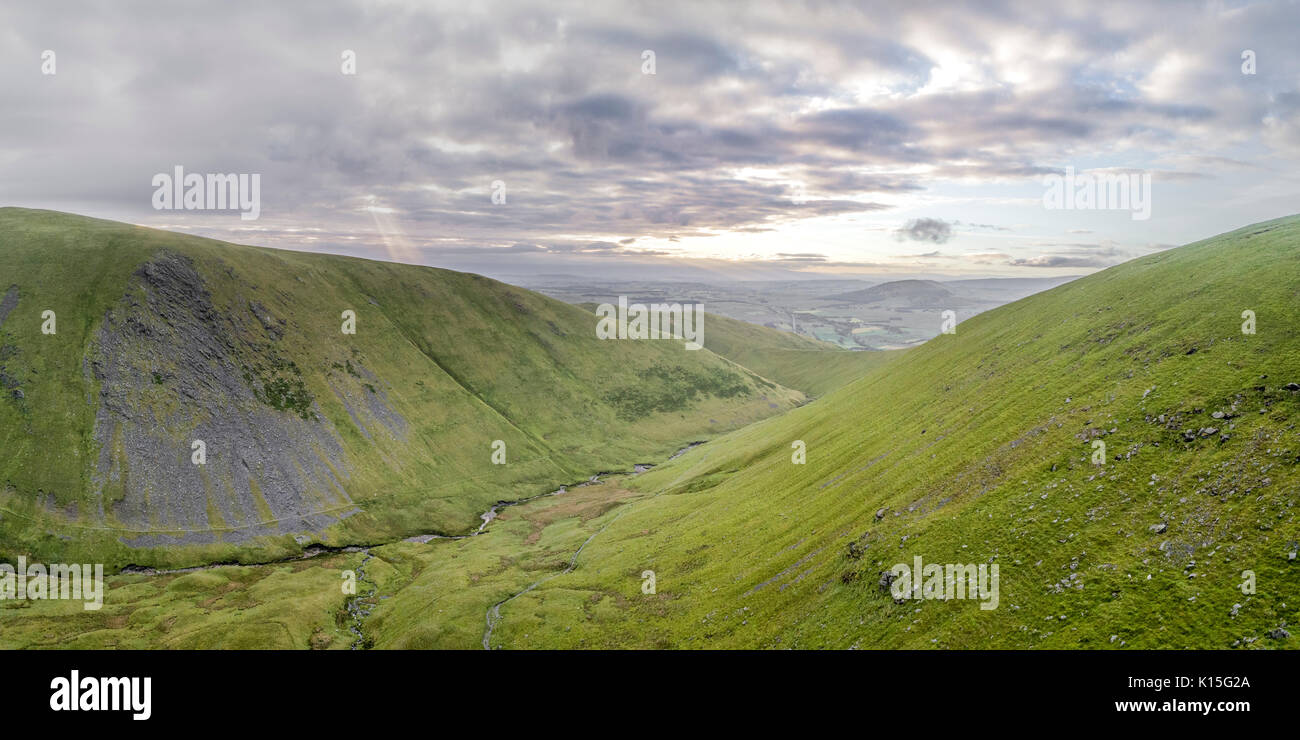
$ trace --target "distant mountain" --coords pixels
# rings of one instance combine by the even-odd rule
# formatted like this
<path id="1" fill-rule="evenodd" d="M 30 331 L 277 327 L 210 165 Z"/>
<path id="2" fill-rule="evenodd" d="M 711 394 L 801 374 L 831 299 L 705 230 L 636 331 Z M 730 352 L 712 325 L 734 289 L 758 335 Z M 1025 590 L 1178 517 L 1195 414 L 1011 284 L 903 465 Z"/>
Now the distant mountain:
<path id="1" fill-rule="evenodd" d="M 860 290 L 826 297 L 830 301 L 863 304 L 888 304 L 892 307 L 921 308 L 953 308 L 966 305 L 967 300 L 957 295 L 942 283 L 930 280 L 902 280 L 883 283 Z"/>

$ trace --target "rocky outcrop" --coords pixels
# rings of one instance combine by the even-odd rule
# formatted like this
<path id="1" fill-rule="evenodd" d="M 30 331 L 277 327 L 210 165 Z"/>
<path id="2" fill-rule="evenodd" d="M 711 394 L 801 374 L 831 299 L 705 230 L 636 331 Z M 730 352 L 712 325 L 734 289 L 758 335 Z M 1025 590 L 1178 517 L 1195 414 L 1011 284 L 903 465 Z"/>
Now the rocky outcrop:
<path id="1" fill-rule="evenodd" d="M 189 258 L 162 251 L 134 274 L 123 297 L 105 316 L 85 366 L 97 389 L 99 406 L 93 433 L 100 450 L 94 483 L 101 519 L 129 530 L 121 539 L 131 546 L 241 542 L 257 536 L 317 531 L 356 511 L 344 486 L 348 473 L 339 434 L 321 414 L 290 363 L 270 362 L 279 374 L 270 381 L 259 369 L 267 360 L 267 349 L 256 347 L 238 324 L 216 308 L 202 276 Z M 277 334 L 283 326 L 257 304 L 251 310 L 266 331 Z M 204 464 L 194 463 L 196 441 L 203 442 Z"/>

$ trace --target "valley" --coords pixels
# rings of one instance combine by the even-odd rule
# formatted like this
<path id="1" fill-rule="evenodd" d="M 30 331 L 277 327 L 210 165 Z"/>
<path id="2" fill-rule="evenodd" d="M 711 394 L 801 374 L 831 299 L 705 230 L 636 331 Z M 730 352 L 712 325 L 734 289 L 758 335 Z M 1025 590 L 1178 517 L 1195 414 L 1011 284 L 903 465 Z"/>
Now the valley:
<path id="1" fill-rule="evenodd" d="M 741 648 L 1286 649 L 1299 607 L 1300 339 L 1300 216 L 1275 220 L 1144 257 L 980 313 L 945 334 L 903 351 L 857 352 L 709 313 L 701 351 L 685 352 L 679 342 L 598 341 L 595 312 L 470 275 L 214 244 L 169 244 L 167 254 L 189 255 L 219 317 L 259 304 L 230 332 L 203 307 L 145 312 L 175 284 L 201 295 L 183 260 L 157 258 L 159 232 L 90 223 L 77 225 L 77 243 L 107 230 L 107 244 L 135 262 L 79 260 L 94 268 L 57 281 L 84 286 L 84 312 L 145 338 L 111 349 L 128 331 L 61 315 L 61 331 L 76 332 L 81 346 L 48 351 L 29 317 L 58 298 L 40 287 L 57 265 L 11 234 L 51 247 L 55 216 L 2 211 L 0 255 L 20 297 L 0 325 L 5 371 L 26 393 L 0 403 L 7 493 L 0 516 L 0 555 L 94 556 L 158 570 L 111 575 L 100 612 L 59 601 L 0 603 L 0 645 L 7 647 L 267 647 L 328 649 Z M 77 399 L 100 398 L 123 424 L 145 417 L 176 433 L 162 439 L 188 462 L 189 422 L 166 423 L 185 408 L 214 409 L 203 393 L 240 379 L 211 369 L 243 365 L 255 371 L 241 404 L 251 438 L 273 423 L 322 435 L 307 447 L 336 474 L 357 513 L 319 526 L 295 513 L 293 530 L 240 540 L 212 527 L 213 544 L 190 543 L 173 528 L 195 514 L 183 506 L 150 511 L 156 485 L 137 500 L 128 486 L 141 464 L 126 444 L 123 490 L 104 496 L 94 484 L 105 439 Z M 895 563 L 997 564 L 1001 582 L 995 609 L 973 599 L 897 599 L 884 576 Z M 124 399 L 87 392 L 96 371 L 61 371 L 63 358 L 90 351 L 115 376 L 146 378 Z M 315 360 L 295 342 L 330 348 L 340 305 L 359 306 L 358 347 Z M 41 423 L 80 452 L 49 458 L 23 437 Z M 142 539 L 122 502 L 137 501 L 173 541 Z M 481 337 L 510 338 L 536 376 L 516 370 Z M 247 479 L 324 497 L 306 473 Z M 246 260 L 258 278 L 243 294 L 214 275 Z M 202 360 L 189 359 L 170 335 L 201 336 L 215 336 Z M 313 290 L 298 294 L 273 260 L 297 264 Z M 280 378 L 290 400 L 305 389 L 309 404 L 260 399 Z M 58 402 L 70 410 L 57 422 L 29 412 L 33 404 Z M 475 422 L 441 429 L 424 420 L 453 418 L 442 402 Z M 490 441 L 507 435 L 507 464 L 493 465 Z M 645 405 L 662 394 L 685 400 L 679 409 Z M 469 450 L 458 465 L 445 457 L 464 439 Z M 227 517 L 209 492 L 209 523 Z M 339 588 L 348 571 L 357 576 L 357 595 Z M 1242 332 L 1244 309 L 1258 317 L 1253 333 Z M 612 378 L 666 383 L 648 389 Z M 365 305 L 398 304 L 371 317 Z M 360 339 L 375 320 L 380 338 Z"/>

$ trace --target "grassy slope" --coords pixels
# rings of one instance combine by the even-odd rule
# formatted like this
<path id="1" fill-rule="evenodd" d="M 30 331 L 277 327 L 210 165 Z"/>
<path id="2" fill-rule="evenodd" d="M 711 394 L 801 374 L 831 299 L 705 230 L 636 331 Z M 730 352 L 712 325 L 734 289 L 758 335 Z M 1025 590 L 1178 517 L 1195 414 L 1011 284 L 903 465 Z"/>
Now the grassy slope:
<path id="1" fill-rule="evenodd" d="M 631 482 L 648 497 L 628 508 L 581 552 L 578 568 L 510 602 L 492 644 L 509 647 L 614 646 L 733 647 L 1171 647 L 1294 646 L 1295 640 L 1268 637 L 1282 622 L 1300 623 L 1300 560 L 1289 559 L 1300 537 L 1296 508 L 1300 483 L 1299 395 L 1281 387 L 1300 378 L 1300 219 L 1292 216 L 1130 262 L 975 317 L 878 371 L 801 409 L 727 435 Z M 897 605 L 877 584 L 880 572 L 919 555 L 931 563 L 999 563 L 1001 607 L 983 612 L 971 601 L 912 601 Z M 808 445 L 808 464 L 792 465 L 789 443 L 799 438 Z M 1090 463 L 1094 437 L 1106 442 L 1109 460 L 1100 468 Z M 1244 308 L 1258 313 L 1258 334 L 1248 337 L 1240 331 Z M 657 595 L 640 594 L 641 571 L 657 573 Z M 1258 593 L 1246 595 L 1239 589 L 1245 569 L 1256 573 Z M 1221 432 L 1184 442 L 1184 432 L 1212 426 Z M 849 543 L 865 546 L 865 554 L 852 558 Z M 1237 416 L 1213 420 L 1215 410 Z"/>
<path id="2" fill-rule="evenodd" d="M 96 559 L 112 568 L 127 562 L 177 565 L 212 559 L 270 559 L 299 549 L 290 536 L 265 537 L 244 545 L 224 544 L 143 551 L 122 546 L 114 521 L 98 521 L 90 483 L 97 450 L 92 433 L 97 391 L 82 365 L 105 313 L 118 304 L 138 267 L 164 249 L 193 259 L 220 313 L 248 314 L 251 300 L 285 323 L 284 337 L 276 340 L 256 331 L 245 339 L 295 362 L 320 414 L 339 431 L 347 459 L 328 461 L 351 471 L 346 488 L 363 511 L 317 537 L 330 544 L 377 540 L 419 532 L 464 530 L 494 501 L 534 494 L 604 469 L 627 468 L 632 461 L 660 459 L 686 441 L 749 423 L 799 403 L 803 395 L 749 374 L 706 351 L 686 352 L 678 342 L 600 342 L 590 315 L 578 308 L 479 276 L 429 268 L 251 247 L 52 212 L 0 208 L 0 292 L 16 282 L 21 300 L 0 329 L 6 372 L 20 382 L 25 398 L 0 397 L 0 546 L 9 558 L 23 552 L 50 560 Z M 351 420 L 335 388 L 362 397 L 374 384 L 409 425 L 403 437 L 370 423 L 369 438 Z M 48 308 L 58 312 L 58 334 L 40 334 L 40 312 Z M 357 334 L 347 337 L 339 332 L 342 309 L 358 312 Z M 506 441 L 508 465 L 490 464 L 492 440 Z M 711 392 L 711 383 L 720 379 L 742 390 L 730 398 Z M 184 399 L 170 397 L 164 381 L 154 402 L 184 409 Z M 375 375 L 374 382 L 337 369 L 350 361 Z M 648 374 L 659 368 L 679 374 L 672 382 Z M 188 457 L 190 440 L 177 436 L 177 452 Z M 688 402 L 682 390 L 693 383 L 697 396 Z"/>

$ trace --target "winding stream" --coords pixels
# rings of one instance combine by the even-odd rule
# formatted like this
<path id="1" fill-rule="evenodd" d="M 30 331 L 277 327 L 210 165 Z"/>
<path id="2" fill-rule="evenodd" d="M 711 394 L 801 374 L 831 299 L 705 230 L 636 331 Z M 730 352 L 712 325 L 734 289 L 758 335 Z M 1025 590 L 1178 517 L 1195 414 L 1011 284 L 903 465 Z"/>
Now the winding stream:
<path id="1" fill-rule="evenodd" d="M 188 573 L 226 567 L 255 567 L 300 561 L 343 552 L 363 552 L 365 556 L 355 572 L 358 585 L 364 581 L 364 567 L 373 557 L 372 548 L 391 543 L 382 542 L 372 544 L 339 546 L 315 545 L 308 547 L 299 555 L 257 563 L 222 562 L 175 569 L 162 569 L 129 565 L 123 567 L 119 574 L 164 575 Z M 474 531 L 459 535 L 425 534 L 406 538 L 401 541 L 423 543 L 437 539 L 458 540 L 477 536 L 486 532 L 489 524 L 497 518 L 502 509 L 527 503 L 543 497 L 565 494 L 570 488 L 578 488 L 597 484 L 610 476 L 638 475 L 654 468 L 653 464 L 639 463 L 633 465 L 633 471 L 608 471 L 597 473 L 581 483 L 560 486 L 557 490 L 512 501 L 499 500 L 480 516 L 482 523 Z M 550 580 L 572 572 L 583 549 L 597 536 L 622 515 L 622 510 L 616 516 L 587 538 L 574 554 L 565 570 L 532 583 L 525 589 L 491 606 L 487 611 L 483 647 L 488 650 L 492 632 L 501 620 L 500 607 Z M 349 631 L 355 636 L 350 649 L 367 649 L 369 645 L 362 629 L 362 624 L 376 606 L 374 599 L 378 586 L 372 583 L 367 593 L 348 596 L 344 605 L 349 618 Z M 667 459 L 673 460 L 705 442 L 697 441 L 686 445 Z"/>
<path id="2" fill-rule="evenodd" d="M 618 514 L 589 536 L 572 556 L 568 565 L 564 570 L 534 582 L 524 589 L 488 608 L 486 615 L 486 624 L 482 644 L 484 650 L 491 650 L 490 641 L 492 633 L 502 620 L 500 608 L 507 603 L 529 592 L 548 581 L 570 573 L 575 569 L 579 557 L 588 544 L 623 515 L 627 508 L 623 508 Z M 693 442 L 672 455 L 668 461 L 675 459 L 704 442 Z M 634 465 L 633 475 L 639 475 L 654 466 L 646 464 Z M 601 475 L 611 475 L 616 473 L 601 473 L 591 478 L 584 486 L 599 482 Z M 556 495 L 564 491 L 563 486 L 560 491 L 547 495 Z M 485 515 L 485 525 L 487 520 Z"/>
<path id="3" fill-rule="evenodd" d="M 351 595 L 345 602 L 345 608 L 350 618 L 349 631 L 356 637 L 351 645 L 351 650 L 366 649 L 369 645 L 361 628 L 362 624 L 375 607 L 374 598 L 377 591 L 377 585 L 372 583 L 369 590 L 364 594 Z M 365 556 L 356 569 L 356 584 L 362 583 L 365 577 L 364 570 L 366 564 L 375 556 L 366 548 Z"/>

